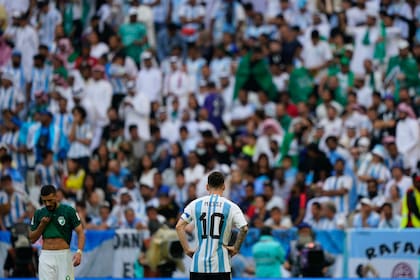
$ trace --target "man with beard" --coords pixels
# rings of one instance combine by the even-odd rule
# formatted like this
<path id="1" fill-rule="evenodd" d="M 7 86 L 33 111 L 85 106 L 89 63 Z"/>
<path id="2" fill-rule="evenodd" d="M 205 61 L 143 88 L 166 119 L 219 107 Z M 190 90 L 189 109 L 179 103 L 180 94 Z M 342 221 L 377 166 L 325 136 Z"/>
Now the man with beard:
<path id="1" fill-rule="evenodd" d="M 29 236 L 31 242 L 35 243 L 42 235 L 43 239 L 42 251 L 39 260 L 39 279 L 64 279 L 69 280 L 74 279 L 74 275 L 73 266 L 77 266 L 81 263 L 82 253 L 85 241 L 85 237 L 79 216 L 76 212 L 74 208 L 57 202 L 56 189 L 54 185 L 44 185 L 40 193 L 42 202 L 46 206 L 37 210 L 34 215 L 31 222 L 31 230 Z M 78 236 L 78 249 L 76 253 L 73 257 L 69 249 L 73 230 L 75 230 Z"/>

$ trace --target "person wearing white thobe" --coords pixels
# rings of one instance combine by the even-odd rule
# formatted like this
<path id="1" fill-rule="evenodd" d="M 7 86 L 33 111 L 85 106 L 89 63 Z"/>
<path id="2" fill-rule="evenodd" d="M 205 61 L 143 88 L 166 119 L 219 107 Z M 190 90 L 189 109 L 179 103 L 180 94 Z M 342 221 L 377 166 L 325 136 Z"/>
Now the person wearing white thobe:
<path id="1" fill-rule="evenodd" d="M 347 27 L 347 33 L 353 36 L 355 44 L 353 57 L 351 63 L 351 70 L 356 74 L 364 74 L 365 72 L 364 66 L 363 64 L 365 59 L 373 59 L 375 45 L 380 37 L 380 33 L 379 29 L 376 24 L 376 19 L 372 16 L 368 16 L 368 24 L 364 26 L 354 27 Z"/>
<path id="2" fill-rule="evenodd" d="M 16 49 L 21 52 L 22 56 L 22 64 L 26 78 L 31 76 L 31 71 L 33 64 L 33 58 L 38 52 L 39 41 L 37 31 L 25 21 L 16 31 L 16 35 L 15 48 Z"/>
<path id="3" fill-rule="evenodd" d="M 144 63 L 142 60 L 142 65 L 144 66 L 139 72 L 137 76 L 136 85 L 137 92 L 141 92 L 147 96 L 151 102 L 157 101 L 161 102 L 162 76 L 161 70 L 157 67 L 150 65 L 144 65 Z"/>
<path id="4" fill-rule="evenodd" d="M 410 167 L 411 171 L 415 171 L 417 167 L 417 161 L 419 160 L 420 142 L 420 133 L 419 124 L 416 119 L 410 118 L 406 116 L 402 119 L 400 114 L 400 119 L 397 124 L 396 129 L 396 144 L 399 152 L 403 155 Z"/>
<path id="5" fill-rule="evenodd" d="M 92 139 L 91 148 L 93 150 L 99 146 L 102 135 L 103 129 L 108 123 L 109 121 L 107 113 L 111 105 L 112 98 L 113 92 L 111 84 L 106 80 L 97 76 L 104 73 L 97 71 L 94 66 L 93 71 L 94 78 L 86 87 L 86 94 L 84 98 L 86 98 L 88 103 L 92 104 L 92 111 L 89 115 L 89 110 L 88 112 L 94 133 L 94 135 Z M 100 72 L 96 74 L 95 72 Z"/>
<path id="6" fill-rule="evenodd" d="M 128 89 L 128 93 L 126 97 L 122 100 L 119 111 L 121 116 L 125 121 L 125 133 L 126 139 L 129 139 L 129 129 L 130 125 L 136 125 L 140 134 L 142 139 L 149 140 L 150 138 L 150 126 L 149 121 L 151 108 L 151 104 L 150 100 L 148 96 L 142 92 L 137 91 L 134 87 Z"/>
<path id="7" fill-rule="evenodd" d="M 191 87 L 190 86 L 190 80 L 188 76 L 185 72 L 181 71 L 177 61 L 171 59 L 171 73 L 165 77 L 164 86 L 164 95 L 170 99 L 174 97 L 178 98 L 181 109 L 187 108 L 188 100 L 188 96 L 190 92 Z M 168 100 L 167 104 L 172 104 L 171 100 Z"/>

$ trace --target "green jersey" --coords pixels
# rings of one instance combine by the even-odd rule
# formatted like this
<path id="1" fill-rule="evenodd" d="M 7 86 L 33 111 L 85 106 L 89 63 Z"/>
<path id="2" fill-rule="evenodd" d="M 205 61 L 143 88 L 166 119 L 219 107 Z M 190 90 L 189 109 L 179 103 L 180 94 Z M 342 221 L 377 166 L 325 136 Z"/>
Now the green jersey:
<path id="1" fill-rule="evenodd" d="M 43 217 L 51 217 L 51 221 L 46 227 L 42 235 L 43 239 L 54 238 L 61 238 L 65 240 L 69 245 L 70 243 L 73 229 L 80 225 L 80 218 L 73 207 L 68 206 L 66 205 L 60 204 L 54 211 L 50 212 L 44 207 L 40 209 L 36 210 L 31 222 L 31 230 L 33 231 L 37 229 Z"/>

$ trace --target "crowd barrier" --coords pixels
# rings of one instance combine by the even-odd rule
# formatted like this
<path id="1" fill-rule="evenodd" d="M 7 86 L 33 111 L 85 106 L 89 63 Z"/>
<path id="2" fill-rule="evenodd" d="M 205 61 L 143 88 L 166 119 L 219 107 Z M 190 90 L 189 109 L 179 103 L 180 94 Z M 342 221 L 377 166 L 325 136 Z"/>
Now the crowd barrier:
<path id="1" fill-rule="evenodd" d="M 336 259 L 335 263 L 331 270 L 331 277 L 348 278 L 419 278 L 420 246 L 420 230 L 411 229 L 399 230 L 375 230 L 354 230 L 342 231 L 338 230 L 328 231 L 316 231 L 316 240 L 321 243 L 326 251 L 334 255 Z M 132 230 L 112 230 L 108 231 L 86 231 L 86 242 L 82 264 L 74 270 L 79 280 L 91 277 L 106 279 L 110 277 L 115 278 L 131 278 L 133 274 L 133 266 L 142 248 L 144 239 L 148 237 L 147 232 Z M 259 240 L 259 230 L 251 228 L 240 252 L 245 258 L 252 258 L 252 246 Z M 283 246 L 287 252 L 290 242 L 296 238 L 296 230 L 279 230 L 273 231 L 273 235 Z M 0 231 L 0 263 L 2 267 L 7 254 L 7 250 L 10 246 L 10 233 Z M 189 273 L 177 271 L 173 277 L 187 278 Z M 71 249 L 77 251 L 77 241 L 74 237 L 71 244 Z M 190 260 L 186 256 L 184 263 L 188 270 Z M 2 277 L 2 269 L 0 269 L 0 277 Z M 34 246 L 43 246 L 38 243 Z M 193 243 L 194 239 L 189 241 Z"/>

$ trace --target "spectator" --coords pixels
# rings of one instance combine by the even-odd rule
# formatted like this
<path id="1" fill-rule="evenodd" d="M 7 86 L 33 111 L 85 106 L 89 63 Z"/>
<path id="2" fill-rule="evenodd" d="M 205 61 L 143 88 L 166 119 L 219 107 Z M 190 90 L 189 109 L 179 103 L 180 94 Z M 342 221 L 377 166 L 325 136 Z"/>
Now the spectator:
<path id="1" fill-rule="evenodd" d="M 390 203 L 384 203 L 381 208 L 381 220 L 378 227 L 379 228 L 393 229 L 400 228 L 401 220 L 402 219 L 398 216 L 393 214 L 392 204 Z"/>
<path id="2" fill-rule="evenodd" d="M 353 219 L 353 227 L 356 228 L 377 228 L 379 224 L 380 220 L 380 217 L 373 209 L 374 206 L 372 202 L 369 198 L 362 198 L 360 201 L 360 212 L 355 215 Z"/>
<path id="3" fill-rule="evenodd" d="M 270 216 L 270 218 L 269 218 L 264 221 L 264 225 L 273 229 L 288 229 L 292 227 L 292 223 L 289 217 L 284 215 L 283 213 L 284 211 L 280 208 L 276 206 L 274 206 L 269 210 Z"/>

